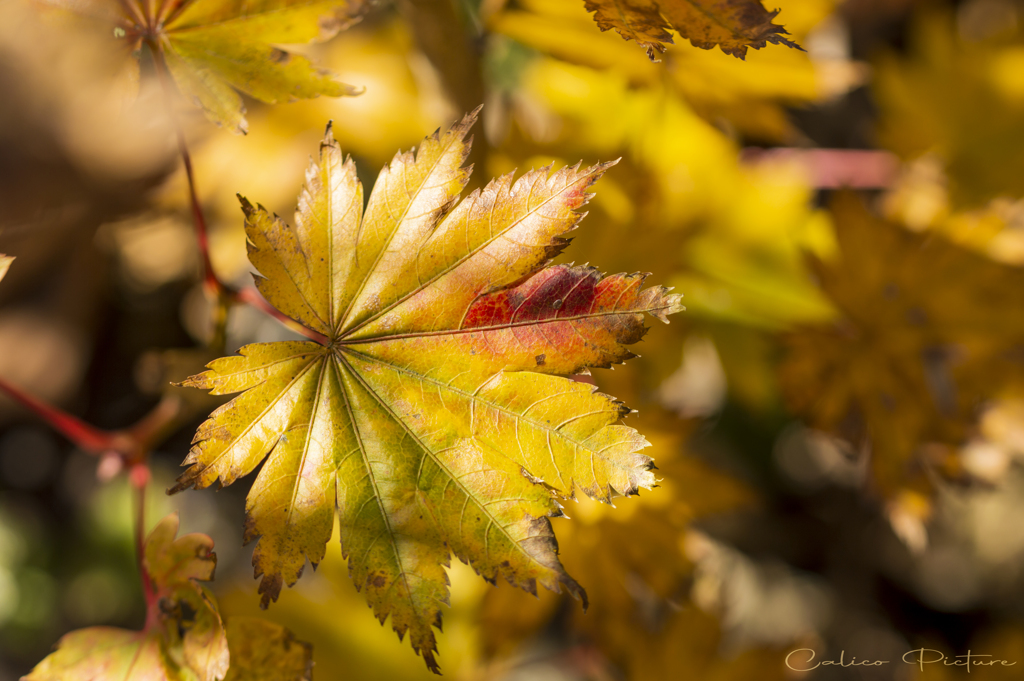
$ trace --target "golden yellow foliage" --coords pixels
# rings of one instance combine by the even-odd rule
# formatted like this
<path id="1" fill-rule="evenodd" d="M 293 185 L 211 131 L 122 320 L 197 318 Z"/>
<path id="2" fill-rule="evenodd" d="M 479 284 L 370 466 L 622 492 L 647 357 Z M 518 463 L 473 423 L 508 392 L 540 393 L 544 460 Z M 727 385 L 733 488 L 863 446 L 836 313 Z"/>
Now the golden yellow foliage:
<path id="1" fill-rule="evenodd" d="M 620 107 L 621 100 L 613 96 L 616 80 L 622 79 L 632 86 L 650 87 L 656 92 L 668 85 L 670 90 L 680 95 L 697 111 L 710 121 L 723 116 L 740 129 L 768 139 L 781 139 L 793 132 L 780 105 L 828 99 L 844 91 L 860 80 L 860 69 L 842 58 L 812 59 L 808 54 L 794 50 L 766 50 L 749 55 L 744 63 L 719 52 L 677 48 L 665 54 L 665 64 L 653 65 L 639 52 L 613 34 L 594 31 L 593 21 L 578 0 L 527 0 L 489 17 L 488 22 L 492 30 L 565 62 L 595 69 L 590 76 L 595 81 L 607 81 L 608 89 L 601 101 L 601 107 Z M 815 0 L 808 3 L 783 3 L 786 14 L 795 17 L 797 37 L 802 36 L 825 19 L 833 9 L 831 0 Z M 598 109 L 593 113 L 614 128 L 618 125 L 615 116 Z"/>
<path id="2" fill-rule="evenodd" d="M 38 0 L 41 4 L 72 12 L 117 39 L 112 50 L 122 51 L 129 62 L 127 77 L 137 86 L 139 75 L 138 54 L 144 45 L 154 53 L 160 78 L 165 78 L 167 69 L 183 96 L 199 105 L 211 120 L 243 135 L 248 129 L 244 114 L 245 108 L 237 90 L 265 102 L 274 103 L 325 95 L 333 97 L 358 94 L 360 90 L 337 80 L 331 73 L 315 68 L 308 58 L 279 49 L 273 44 L 309 42 L 328 39 L 360 18 L 367 5 L 364 0 L 262 0 L 256 3 L 239 0 L 201 0 L 148 2 L 105 0 L 70 2 L 63 0 Z"/>
<path id="3" fill-rule="evenodd" d="M 565 563 L 589 589 L 592 604 L 586 613 L 561 607 L 559 599 L 545 594 L 537 601 L 504 586 L 486 593 L 480 615 L 483 650 L 488 657 L 505 657 L 542 631 L 557 615 L 573 637 L 595 645 L 603 657 L 635 679 L 677 671 L 682 675 L 732 667 L 711 653 L 717 642 L 705 647 L 706 637 L 717 640 L 717 626 L 712 616 L 700 612 L 689 600 L 688 587 L 694 568 L 683 549 L 688 525 L 692 520 L 750 505 L 754 499 L 752 492 L 737 481 L 678 451 L 692 425 L 663 416 L 653 418 L 654 428 L 649 431 L 663 450 L 676 453 L 659 458 L 659 473 L 663 476 L 660 493 L 626 501 L 614 512 L 588 502 L 567 509 L 574 519 L 560 533 L 561 554 Z"/>
<path id="4" fill-rule="evenodd" d="M 918 13 L 912 36 L 912 56 L 902 57 L 889 53 L 878 60 L 874 86 L 881 111 L 878 136 L 882 144 L 909 161 L 931 153 L 941 160 L 948 178 L 950 196 L 955 207 L 976 207 L 995 197 L 1018 198 L 1024 190 L 1024 141 L 1019 120 L 1024 116 L 1024 51 L 1019 32 L 1012 23 L 1002 23 L 995 34 L 979 39 L 967 38 L 957 32 L 951 12 L 932 11 Z"/>

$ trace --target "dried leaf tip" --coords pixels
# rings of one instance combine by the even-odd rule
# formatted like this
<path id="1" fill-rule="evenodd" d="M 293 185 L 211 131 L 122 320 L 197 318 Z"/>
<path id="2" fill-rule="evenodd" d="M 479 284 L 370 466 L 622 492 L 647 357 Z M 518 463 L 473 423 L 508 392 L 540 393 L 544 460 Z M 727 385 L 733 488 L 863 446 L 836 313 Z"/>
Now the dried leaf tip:
<path id="1" fill-rule="evenodd" d="M 257 212 L 253 205 L 249 202 L 247 198 L 243 196 L 239 193 L 236 193 L 236 196 L 240 202 L 242 210 L 246 217 L 250 217 Z"/>
<path id="2" fill-rule="evenodd" d="M 476 123 L 483 106 L 483 104 L 477 106 L 474 110 L 464 115 L 462 119 L 457 123 L 453 124 L 450 129 L 449 133 L 456 133 L 460 138 L 466 134 Z M 436 134 L 440 134 L 440 130 Z"/>

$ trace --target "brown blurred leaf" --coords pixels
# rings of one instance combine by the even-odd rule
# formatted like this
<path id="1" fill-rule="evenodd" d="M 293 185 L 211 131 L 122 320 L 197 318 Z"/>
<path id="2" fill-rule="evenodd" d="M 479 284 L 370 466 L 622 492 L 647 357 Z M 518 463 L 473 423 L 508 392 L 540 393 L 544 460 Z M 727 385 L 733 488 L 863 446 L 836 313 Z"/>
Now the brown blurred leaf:
<path id="1" fill-rule="evenodd" d="M 587 10 L 594 13 L 594 19 L 603 32 L 614 28 L 624 39 L 634 41 L 646 49 L 649 59 L 656 61 L 655 52 L 665 52 L 665 43 L 673 43 L 669 28 L 673 29 L 695 46 L 704 49 L 711 49 L 718 45 L 723 52 L 744 60 L 748 47 L 759 49 L 770 43 L 803 49 L 783 36 L 789 34 L 783 27 L 772 22 L 777 13 L 767 11 L 759 0 L 624 0 L 583 0 Z"/>
<path id="2" fill-rule="evenodd" d="M 815 426 L 869 447 L 874 486 L 888 499 L 906 485 L 921 486 L 930 463 L 921 446 L 932 441 L 957 445 L 965 438 L 980 400 L 994 396 L 1019 367 L 1015 355 L 1024 335 L 1024 319 L 1006 312 L 1024 306 L 1024 270 L 1000 264 L 948 242 L 938 235 L 923 237 L 873 216 L 853 194 L 842 194 L 832 206 L 841 257 L 833 262 L 814 261 L 821 287 L 842 315 L 836 324 L 804 325 L 784 337 L 789 352 L 780 369 L 783 388 L 791 407 Z M 941 449 L 932 449 L 940 466 L 946 458 Z"/>
<path id="3" fill-rule="evenodd" d="M 457 111 L 470 111 L 484 103 L 486 90 L 481 71 L 479 51 L 473 42 L 480 38 L 467 29 L 456 8 L 457 3 L 451 0 L 403 0 L 399 5 L 419 49 L 433 65 L 445 92 Z M 488 144 L 486 136 L 481 135 L 476 138 L 468 160 L 474 167 L 483 167 L 487 156 Z"/>
<path id="4" fill-rule="evenodd" d="M 763 50 L 740 62 L 719 52 L 681 47 L 668 51 L 663 65 L 654 66 L 641 52 L 612 33 L 595 32 L 592 17 L 578 0 L 522 0 L 488 18 L 489 29 L 565 62 L 595 69 L 591 74 L 575 73 L 562 64 L 562 92 L 544 93 L 537 104 L 558 109 L 564 100 L 584 97 L 598 100 L 596 107 L 583 109 L 603 129 L 610 140 L 616 138 L 624 115 L 633 119 L 639 112 L 623 106 L 650 94 L 655 101 L 666 99 L 662 90 L 677 93 L 704 118 L 719 123 L 722 118 L 758 139 L 781 140 L 799 135 L 779 104 L 827 100 L 848 90 L 863 79 L 862 67 L 838 54 L 825 56 L 794 50 Z M 801 40 L 822 23 L 834 8 L 831 0 L 783 1 L 784 11 Z M 520 95 L 529 93 L 536 69 L 551 72 L 553 68 L 540 60 L 529 68 Z M 625 93 L 616 92 L 621 79 L 629 86 Z M 630 127 L 634 134 L 643 135 L 644 120 L 640 128 Z M 646 114 L 648 119 L 657 119 L 657 109 Z"/>
<path id="5" fill-rule="evenodd" d="M 224 681 L 310 681 L 312 677 L 312 647 L 307 643 L 295 640 L 291 632 L 279 625 L 260 618 L 248 617 L 233 617 L 227 620 L 227 634 L 231 655 L 231 665 Z"/>

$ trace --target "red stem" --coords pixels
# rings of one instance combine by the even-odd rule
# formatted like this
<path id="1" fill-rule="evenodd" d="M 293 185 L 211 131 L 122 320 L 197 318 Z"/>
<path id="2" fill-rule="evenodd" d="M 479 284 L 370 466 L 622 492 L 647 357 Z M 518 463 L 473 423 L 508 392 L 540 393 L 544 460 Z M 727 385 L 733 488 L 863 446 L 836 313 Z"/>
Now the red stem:
<path id="1" fill-rule="evenodd" d="M 188 180 L 190 199 L 197 240 L 203 261 L 204 273 L 204 285 L 210 290 L 219 294 L 227 289 L 215 274 L 209 254 L 208 232 L 203 213 L 197 197 L 192 164 L 189 152 L 185 143 L 184 136 L 180 128 L 176 126 L 178 135 L 179 147 L 183 160 Z"/>
<path id="2" fill-rule="evenodd" d="M 128 477 L 135 495 L 134 538 L 137 561 L 147 606 L 147 631 L 158 623 L 159 611 L 157 603 L 158 598 L 145 565 L 145 491 L 150 477 L 148 468 L 145 464 L 145 450 L 140 443 L 140 438 L 154 435 L 172 421 L 178 410 L 177 404 L 167 405 L 163 403 L 135 426 L 132 433 L 109 432 L 98 429 L 65 412 L 41 401 L 0 379 L 0 389 L 13 399 L 42 418 L 83 450 L 98 456 L 116 452 L 130 467 Z"/>
<path id="3" fill-rule="evenodd" d="M 182 410 L 181 399 L 176 395 L 165 395 L 161 400 L 148 414 L 124 431 L 135 445 L 139 451 L 148 452 L 174 428 L 178 426 L 177 419 Z"/>
<path id="4" fill-rule="evenodd" d="M 226 285 L 216 276 L 209 254 L 208 232 L 204 215 L 197 195 L 193 168 L 184 133 L 173 111 L 173 95 L 168 77 L 168 71 L 161 45 L 149 45 L 155 57 L 156 68 L 164 93 L 169 113 L 174 124 L 179 149 L 187 176 L 191 206 L 197 241 L 203 262 L 204 274 L 204 286 L 222 301 L 237 301 L 245 303 L 273 317 L 290 329 L 324 345 L 328 344 L 329 340 L 326 336 L 305 327 L 285 315 L 271 305 L 254 289 L 248 287 L 236 292 Z"/>
<path id="5" fill-rule="evenodd" d="M 0 378 L 0 389 L 14 400 L 40 417 L 82 449 L 94 455 L 101 455 L 112 450 L 118 450 L 123 443 L 117 434 L 100 430 L 61 410 L 43 402 L 13 386 Z"/>
<path id="6" fill-rule="evenodd" d="M 300 324 L 282 313 L 265 300 L 255 288 L 247 287 L 237 292 L 236 299 L 264 312 L 273 317 L 288 328 L 302 335 L 323 345 L 329 344 L 329 338 Z"/>
<path id="7" fill-rule="evenodd" d="M 197 194 L 193 167 L 184 132 L 174 112 L 174 99 L 162 46 L 157 44 L 150 43 L 150 48 L 153 53 L 156 70 L 164 95 L 168 113 L 174 125 L 179 152 L 182 158 L 187 177 L 192 214 L 197 241 L 202 259 L 204 272 L 203 277 L 204 285 L 212 294 L 222 295 L 228 290 L 214 272 L 209 253 L 208 231 L 205 219 Z"/>
<path id="8" fill-rule="evenodd" d="M 136 475 L 134 471 L 129 476 L 132 485 L 135 504 L 134 515 L 134 539 L 136 559 L 145 598 L 147 613 L 145 631 L 151 631 L 158 623 L 159 614 L 158 601 L 158 595 L 154 587 L 145 562 L 145 496 L 148 478 L 148 470 L 145 474 Z"/>

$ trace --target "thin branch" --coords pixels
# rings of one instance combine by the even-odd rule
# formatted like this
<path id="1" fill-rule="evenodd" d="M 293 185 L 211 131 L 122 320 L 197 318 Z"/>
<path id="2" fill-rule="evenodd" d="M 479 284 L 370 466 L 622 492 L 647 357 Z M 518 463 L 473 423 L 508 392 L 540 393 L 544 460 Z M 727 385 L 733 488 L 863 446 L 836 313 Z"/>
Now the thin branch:
<path id="1" fill-rule="evenodd" d="M 137 561 L 147 606 L 147 631 L 158 624 L 159 612 L 158 597 L 145 566 L 145 492 L 151 476 L 146 462 L 152 445 L 172 428 L 180 411 L 180 401 L 176 398 L 164 398 L 152 411 L 127 430 L 109 431 L 96 428 L 75 417 L 24 392 L 0 378 L 0 389 L 14 400 L 39 416 L 86 452 L 104 458 L 117 457 L 120 461 L 117 468 L 127 467 L 129 481 L 135 498 L 134 521 L 134 542 Z"/>
<path id="2" fill-rule="evenodd" d="M 145 556 L 145 514 L 146 492 L 149 476 L 145 466 L 140 466 L 129 475 L 133 490 L 134 506 L 133 528 L 134 532 L 134 544 L 137 564 L 145 598 L 147 613 L 145 631 L 150 631 L 159 625 L 159 615 L 158 596 L 147 568 Z M 137 469 L 144 469 L 143 473 L 136 473 Z"/>
<path id="3" fill-rule="evenodd" d="M 203 281 L 208 290 L 219 297 L 226 293 L 227 288 L 215 274 L 209 254 L 208 228 L 197 194 L 193 166 L 184 131 L 174 111 L 174 97 L 164 53 L 161 45 L 151 43 L 150 48 L 154 56 L 155 67 L 164 96 L 168 114 L 172 121 L 180 154 L 182 158 L 187 178 L 191 208 L 196 237 L 203 264 Z"/>
<path id="4" fill-rule="evenodd" d="M 121 460 L 122 465 L 134 467 L 144 465 L 148 457 L 148 452 L 176 426 L 180 408 L 180 400 L 176 397 L 165 397 L 145 416 L 132 426 L 126 429 L 110 431 L 97 428 L 68 413 L 25 392 L 0 377 L 0 390 L 38 416 L 84 451 L 95 456 L 104 457 L 115 455 Z"/>
<path id="5" fill-rule="evenodd" d="M 748 147 L 741 152 L 741 161 L 752 166 L 768 162 L 791 162 L 803 167 L 812 186 L 818 189 L 837 189 L 842 187 L 857 189 L 885 189 L 891 187 L 896 179 L 899 169 L 899 158 L 887 151 L 864 149 L 819 149 L 779 148 L 767 149 Z"/>
<path id="6" fill-rule="evenodd" d="M 323 345 L 329 344 L 329 339 L 325 336 L 302 325 L 282 313 L 265 300 L 255 288 L 247 287 L 236 293 L 237 300 L 244 302 L 255 308 L 260 310 L 273 317 L 289 329 Z"/>
<path id="7" fill-rule="evenodd" d="M 24 392 L 0 378 L 0 389 L 13 399 L 39 416 L 86 452 L 100 457 L 116 457 L 121 460 L 117 467 L 128 466 L 128 478 L 135 496 L 134 539 L 137 561 L 147 606 L 147 630 L 156 623 L 159 613 L 156 594 L 145 566 L 144 545 L 145 521 L 145 491 L 151 475 L 146 462 L 151 445 L 171 428 L 180 410 L 177 398 L 165 398 L 149 413 L 127 431 L 107 431 L 96 428 L 75 417 Z"/>
<path id="8" fill-rule="evenodd" d="M 207 225 L 197 194 L 193 167 L 184 132 L 173 110 L 173 92 L 162 46 L 150 43 L 150 48 L 153 53 L 157 71 L 164 94 L 168 111 L 174 125 L 179 149 L 187 176 L 192 214 L 198 246 L 201 254 L 204 272 L 203 279 L 205 288 L 216 297 L 217 310 L 212 345 L 223 344 L 226 328 L 227 305 L 238 302 L 246 303 L 276 319 L 286 327 L 326 346 L 329 341 L 326 336 L 305 327 L 285 315 L 271 305 L 253 288 L 247 287 L 237 291 L 223 283 L 216 275 L 210 257 Z"/>
<path id="9" fill-rule="evenodd" d="M 71 415 L 36 398 L 20 390 L 3 379 L 0 379 L 0 389 L 17 402 L 37 415 L 70 440 L 80 448 L 91 454 L 99 456 L 113 450 L 116 451 L 124 445 L 124 438 L 119 434 L 98 429 Z"/>

